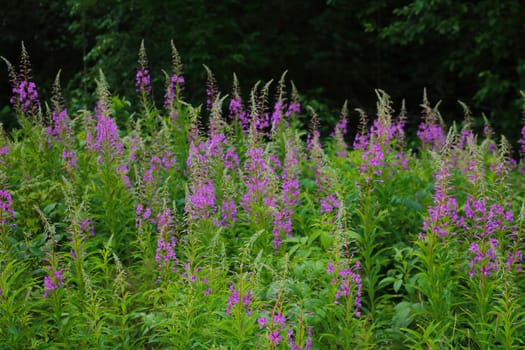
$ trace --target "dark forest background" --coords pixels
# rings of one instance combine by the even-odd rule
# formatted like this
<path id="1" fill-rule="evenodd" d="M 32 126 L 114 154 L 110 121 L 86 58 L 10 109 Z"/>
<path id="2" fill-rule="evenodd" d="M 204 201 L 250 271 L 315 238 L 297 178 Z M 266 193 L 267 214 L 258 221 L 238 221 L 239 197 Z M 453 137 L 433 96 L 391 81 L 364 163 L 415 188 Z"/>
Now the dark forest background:
<path id="1" fill-rule="evenodd" d="M 374 115 L 376 96 L 373 89 L 380 88 L 390 94 L 399 110 L 402 98 L 406 99 L 410 127 L 419 124 L 423 90 L 426 86 L 432 104 L 442 99 L 440 110 L 446 123 L 463 120 L 463 110 L 457 101 L 462 100 L 472 109 L 476 126 L 481 127 L 484 114 L 498 133 L 502 133 L 515 142 L 519 137 L 522 104 L 519 91 L 525 89 L 525 0 L 490 0 L 468 1 L 444 0 L 356 0 L 352 1 L 258 0 L 171 0 L 68 0 L 64 1 L 2 0 L 0 21 L 0 54 L 16 65 L 19 60 L 21 41 L 25 43 L 32 63 L 34 79 L 38 86 L 41 98 L 49 100 L 52 82 L 61 68 L 61 81 L 71 108 L 88 107 L 99 68 L 104 70 L 113 95 L 131 97 L 134 92 L 134 78 L 140 41 L 144 41 L 153 78 L 155 97 L 160 101 L 163 95 L 164 77 L 162 69 L 169 71 L 171 66 L 170 39 L 174 40 L 183 60 L 186 82 L 185 97 L 201 104 L 205 91 L 206 73 L 202 65 L 208 65 L 216 76 L 221 92 L 230 93 L 234 71 L 238 76 L 245 96 L 257 80 L 278 79 L 286 69 L 306 101 L 318 109 L 325 125 L 334 125 L 338 110 L 346 98 L 351 108 L 360 108 Z M 14 124 L 14 116 L 9 107 L 10 88 L 6 65 L 0 85 L 0 119 L 8 128 Z M 354 128 L 359 117 L 356 111 L 350 118 Z"/>

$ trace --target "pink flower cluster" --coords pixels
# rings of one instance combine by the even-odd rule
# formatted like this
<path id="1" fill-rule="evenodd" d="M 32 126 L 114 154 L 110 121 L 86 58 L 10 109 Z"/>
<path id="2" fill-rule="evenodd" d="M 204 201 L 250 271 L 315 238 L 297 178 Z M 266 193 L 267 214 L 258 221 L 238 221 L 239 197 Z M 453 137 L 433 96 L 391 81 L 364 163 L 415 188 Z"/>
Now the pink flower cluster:
<path id="1" fill-rule="evenodd" d="M 340 299 L 346 299 L 346 303 L 353 297 L 354 310 L 355 317 L 360 317 L 361 313 L 361 300 L 362 286 L 361 277 L 357 271 L 359 271 L 361 267 L 360 261 L 356 261 L 353 268 L 348 266 L 348 262 L 339 263 L 336 267 L 333 262 L 329 260 L 326 271 L 330 274 L 336 274 L 332 280 L 332 284 L 339 285 L 335 295 L 334 305 L 340 304 Z"/>

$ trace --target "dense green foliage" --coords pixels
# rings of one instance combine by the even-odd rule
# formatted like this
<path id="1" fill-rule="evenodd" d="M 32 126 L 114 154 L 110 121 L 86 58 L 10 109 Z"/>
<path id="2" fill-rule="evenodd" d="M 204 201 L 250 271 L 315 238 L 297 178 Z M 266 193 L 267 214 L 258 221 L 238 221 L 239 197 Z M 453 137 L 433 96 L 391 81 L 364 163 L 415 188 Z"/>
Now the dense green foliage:
<path id="1" fill-rule="evenodd" d="M 278 76 L 286 69 L 308 99 L 321 101 L 332 111 L 348 98 L 352 106 L 372 113 L 375 102 L 374 89 L 379 88 L 389 92 L 395 101 L 406 98 L 409 111 L 417 111 L 423 88 L 427 87 L 430 94 L 443 101 L 441 109 L 449 122 L 461 120 L 462 112 L 455 100 L 465 101 L 480 116 L 484 112 L 498 133 L 504 133 L 514 143 L 519 137 L 516 126 L 519 122 L 519 90 L 525 90 L 525 23 L 522 19 L 525 7 L 522 0 L 453 1 L 449 0 L 373 1 L 318 0 L 220 1 L 109 0 L 23 1 L 3 1 L 0 44 L 0 54 L 15 62 L 22 39 L 26 44 L 35 62 L 36 81 L 43 87 L 51 86 L 51 78 L 59 68 L 73 104 L 78 107 L 90 105 L 95 87 L 93 82 L 102 66 L 115 94 L 130 96 L 133 89 L 131 68 L 136 66 L 135 54 L 141 39 L 145 40 L 153 63 L 155 99 L 161 101 L 164 81 L 160 69 L 169 65 L 169 41 L 173 39 L 185 59 L 188 82 L 188 98 L 195 103 L 203 99 L 205 74 L 202 63 L 214 69 L 220 86 L 230 86 L 234 71 L 242 78 L 241 85 L 246 91 L 257 81 Z M 14 123 L 6 107 L 10 90 L 3 84 L 0 89 L 2 116 L 5 125 L 10 126 Z M 409 127 L 415 128 L 420 117 L 412 112 L 409 116 Z M 330 123 L 329 113 L 321 113 L 322 124 Z M 475 121 L 477 127 L 483 124 L 480 118 Z M 49 98 L 50 91 L 40 91 Z M 350 127 L 354 130 L 357 122 L 353 121 Z"/>
<path id="2" fill-rule="evenodd" d="M 198 107 L 186 101 L 186 79 L 176 48 L 172 46 L 173 67 L 168 73 L 163 107 L 156 107 L 152 97 L 146 51 L 141 46 L 134 97 L 112 97 L 105 75 L 100 70 L 96 83 L 96 100 L 88 109 L 73 109 L 62 97 L 59 78 L 45 109 L 30 75 L 28 54 L 23 50 L 21 67 L 9 66 L 14 90 L 13 103 L 19 128 L 0 135 L 0 349 L 84 349 L 373 349 L 520 349 L 525 345 L 525 279 L 522 265 L 525 233 L 525 163 L 511 160 L 506 138 L 496 138 L 488 123 L 480 137 L 472 129 L 472 117 L 467 109 L 463 127 L 447 130 L 425 95 L 416 148 L 406 147 L 406 111 L 394 115 L 391 98 L 378 89 L 376 117 L 371 121 L 361 112 L 361 127 L 351 148 L 345 141 L 349 115 L 346 102 L 332 134 L 322 141 L 316 109 L 302 104 L 295 88 L 283 75 L 277 83 L 256 84 L 244 100 L 236 84 L 228 97 L 219 90 L 212 72 L 207 68 L 207 99 Z M 525 130 L 523 126 L 521 152 L 525 156 Z"/>

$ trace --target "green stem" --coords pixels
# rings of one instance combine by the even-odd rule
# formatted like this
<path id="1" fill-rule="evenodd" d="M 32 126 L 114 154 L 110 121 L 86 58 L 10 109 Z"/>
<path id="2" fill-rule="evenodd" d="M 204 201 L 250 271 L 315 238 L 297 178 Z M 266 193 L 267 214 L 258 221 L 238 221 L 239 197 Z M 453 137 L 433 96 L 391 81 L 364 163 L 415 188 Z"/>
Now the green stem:
<path id="1" fill-rule="evenodd" d="M 375 263 L 373 257 L 374 257 L 375 243 L 374 220 L 372 210 L 372 198 L 370 190 L 367 185 L 363 204 L 362 221 L 362 228 L 363 232 L 361 252 L 363 259 L 363 264 L 365 276 L 366 276 L 365 281 L 369 305 L 370 314 L 374 317 L 376 312 L 376 298 L 375 293 L 377 276 Z"/>

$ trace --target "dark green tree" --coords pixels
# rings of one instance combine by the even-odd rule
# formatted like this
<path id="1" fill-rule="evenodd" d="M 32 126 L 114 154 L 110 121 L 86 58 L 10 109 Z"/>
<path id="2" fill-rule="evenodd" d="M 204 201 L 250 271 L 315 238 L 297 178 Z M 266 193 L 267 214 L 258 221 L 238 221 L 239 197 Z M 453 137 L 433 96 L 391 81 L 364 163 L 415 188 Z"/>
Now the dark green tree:
<path id="1" fill-rule="evenodd" d="M 416 82 L 436 84 L 431 94 L 439 98 L 460 99 L 470 103 L 479 112 L 487 115 L 499 132 L 503 131 L 515 141 L 518 137 L 521 101 L 519 91 L 525 89 L 525 47 L 523 39 L 525 35 L 525 23 L 522 18 L 525 11 L 525 2 L 518 0 L 495 1 L 491 0 L 469 1 L 435 0 L 431 1 L 414 0 L 394 10 L 390 23 L 381 30 L 381 37 L 390 45 L 398 47 L 413 57 L 407 59 L 407 63 L 416 68 L 412 84 Z M 414 58 L 422 61 L 414 63 Z"/>
<path id="2" fill-rule="evenodd" d="M 53 80 L 59 68 L 67 100 L 75 107 L 91 106 L 99 69 L 105 72 L 112 94 L 134 96 L 134 78 L 140 41 L 144 40 L 153 80 L 154 96 L 160 102 L 164 93 L 164 70 L 169 70 L 171 63 L 170 39 L 174 41 L 183 61 L 186 81 L 184 95 L 192 102 L 204 101 L 206 74 L 203 63 L 212 69 L 222 92 L 230 92 L 233 71 L 238 74 L 244 94 L 259 80 L 277 79 L 286 70 L 307 100 L 322 110 L 323 124 L 330 128 L 337 118 L 337 111 L 344 100 L 349 99 L 351 109 L 358 107 L 372 113 L 375 105 L 374 89 L 380 88 L 391 94 L 399 110 L 401 99 L 406 98 L 409 115 L 409 126 L 418 125 L 422 90 L 426 87 L 432 100 L 443 100 L 441 107 L 445 121 L 462 120 L 462 110 L 455 100 L 465 101 L 473 110 L 475 117 L 485 113 L 497 131 L 517 141 L 520 103 L 519 90 L 525 90 L 525 23 L 522 19 L 525 3 L 519 0 L 482 0 L 476 1 L 428 0 L 345 0 L 285 1 L 225 0 L 164 1 L 114 0 L 21 1 L 5 0 L 2 7 L 0 54 L 16 64 L 19 56 L 20 42 L 24 41 L 33 64 L 34 77 L 42 97 L 48 99 Z M 10 92 L 6 73 L 5 84 L 0 84 L 0 118 L 8 125 Z M 351 126 L 355 127 L 359 116 L 351 112 Z"/>

